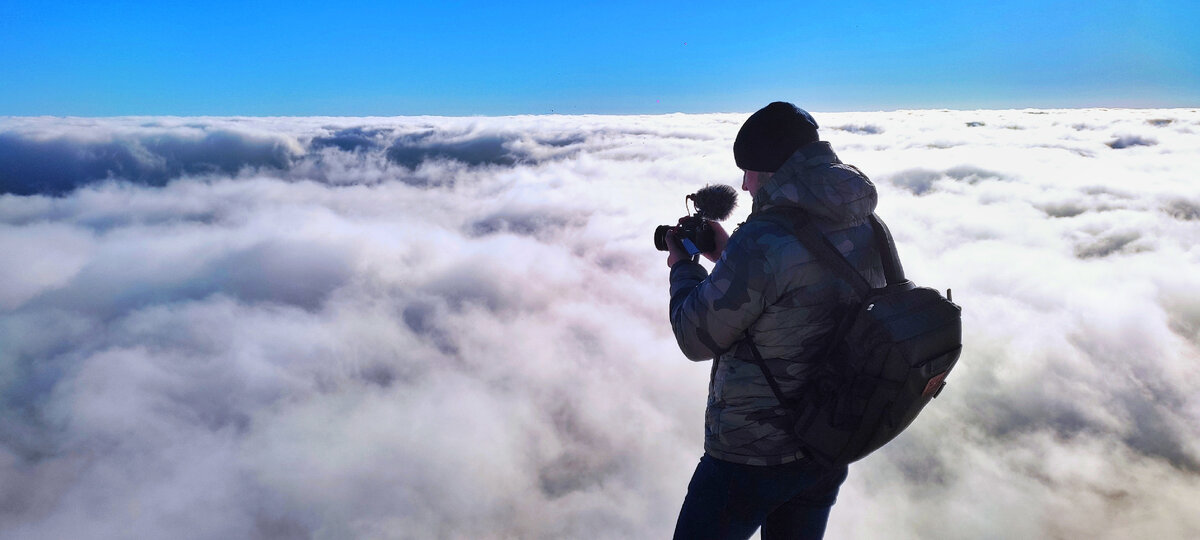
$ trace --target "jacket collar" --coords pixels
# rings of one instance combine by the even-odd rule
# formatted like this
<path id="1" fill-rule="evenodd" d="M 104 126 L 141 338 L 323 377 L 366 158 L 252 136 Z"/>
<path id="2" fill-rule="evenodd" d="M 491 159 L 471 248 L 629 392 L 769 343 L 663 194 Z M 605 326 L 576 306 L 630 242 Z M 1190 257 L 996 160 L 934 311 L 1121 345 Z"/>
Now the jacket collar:
<path id="1" fill-rule="evenodd" d="M 785 163 L 785 167 L 790 162 L 797 161 L 803 168 L 807 168 L 819 165 L 835 163 L 842 163 L 833 150 L 831 144 L 825 141 L 817 141 L 803 146 L 796 151 Z"/>
<path id="2" fill-rule="evenodd" d="M 784 184 L 795 182 L 797 178 L 801 178 L 805 176 L 804 170 L 824 165 L 841 163 L 829 142 L 823 141 L 816 141 L 799 147 L 772 176 L 767 182 L 760 186 L 752 205 L 752 211 L 760 211 L 777 204 L 781 201 L 771 201 L 780 197 L 779 192 Z"/>

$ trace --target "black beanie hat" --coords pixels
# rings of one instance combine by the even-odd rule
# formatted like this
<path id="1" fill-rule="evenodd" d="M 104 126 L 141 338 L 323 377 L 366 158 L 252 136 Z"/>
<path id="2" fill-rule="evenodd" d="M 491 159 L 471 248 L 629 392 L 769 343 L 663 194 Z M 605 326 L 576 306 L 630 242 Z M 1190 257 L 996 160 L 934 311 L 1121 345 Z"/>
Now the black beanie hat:
<path id="1" fill-rule="evenodd" d="M 801 146 L 818 140 L 817 123 L 808 112 L 790 103 L 777 101 L 770 104 L 756 112 L 748 118 L 739 131 L 734 143 L 734 155 L 737 166 L 745 170 L 767 172 L 775 172 Z"/>

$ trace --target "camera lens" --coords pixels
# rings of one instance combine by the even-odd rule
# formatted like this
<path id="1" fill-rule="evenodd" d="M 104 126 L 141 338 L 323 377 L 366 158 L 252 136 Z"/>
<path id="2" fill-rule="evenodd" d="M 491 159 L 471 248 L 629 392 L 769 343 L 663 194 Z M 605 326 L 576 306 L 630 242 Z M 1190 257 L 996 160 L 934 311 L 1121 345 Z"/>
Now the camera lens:
<path id="1" fill-rule="evenodd" d="M 669 249 L 667 245 L 665 236 L 668 231 L 672 229 L 672 227 L 668 225 L 661 225 L 656 228 L 654 235 L 654 244 L 657 250 L 662 251 L 668 251 Z"/>

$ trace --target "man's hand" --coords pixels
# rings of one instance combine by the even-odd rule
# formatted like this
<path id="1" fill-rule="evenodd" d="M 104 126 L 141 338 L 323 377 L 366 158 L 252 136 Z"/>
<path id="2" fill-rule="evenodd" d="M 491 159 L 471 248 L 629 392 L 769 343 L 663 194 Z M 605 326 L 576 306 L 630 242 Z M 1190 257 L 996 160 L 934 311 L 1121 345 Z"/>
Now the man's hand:
<path id="1" fill-rule="evenodd" d="M 676 262 L 691 258 L 683 247 L 675 234 L 674 230 L 668 230 L 664 236 L 668 250 L 668 254 L 667 264 L 669 268 L 673 267 Z"/>

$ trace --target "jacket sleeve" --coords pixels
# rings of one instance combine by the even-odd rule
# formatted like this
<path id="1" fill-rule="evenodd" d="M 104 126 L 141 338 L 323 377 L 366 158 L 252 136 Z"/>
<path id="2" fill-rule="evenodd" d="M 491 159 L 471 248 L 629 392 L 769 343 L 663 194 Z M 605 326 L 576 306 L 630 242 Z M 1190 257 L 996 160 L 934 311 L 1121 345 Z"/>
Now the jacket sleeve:
<path id="1" fill-rule="evenodd" d="M 757 227 L 742 226 L 730 239 L 722 256 L 715 265 L 710 276 L 699 263 L 684 260 L 673 265 L 670 275 L 671 290 L 670 315 L 672 327 L 680 349 L 691 360 L 703 360 L 717 357 L 743 337 L 744 333 L 777 298 L 774 276 L 764 239 L 755 234 Z"/>

